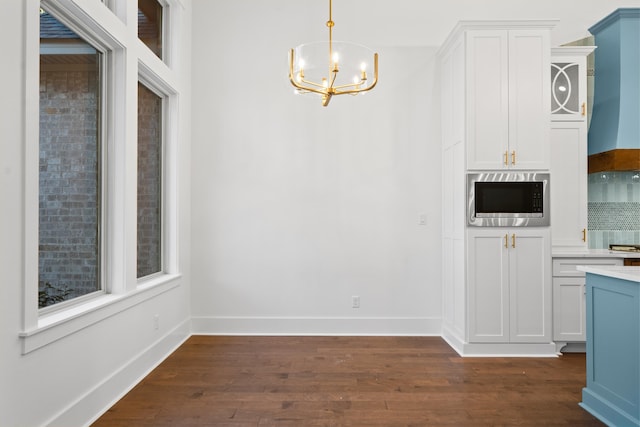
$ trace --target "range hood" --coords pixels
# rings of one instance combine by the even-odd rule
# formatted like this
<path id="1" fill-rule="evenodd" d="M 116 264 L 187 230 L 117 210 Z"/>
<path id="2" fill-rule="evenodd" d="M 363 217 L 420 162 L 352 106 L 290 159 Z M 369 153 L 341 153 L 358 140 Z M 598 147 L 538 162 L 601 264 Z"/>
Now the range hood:
<path id="1" fill-rule="evenodd" d="M 590 28 L 589 32 L 594 36 L 594 43 L 597 47 L 595 54 L 595 75 L 593 109 L 588 136 L 589 173 L 605 171 L 627 171 L 640 170 L 640 8 L 620 8 Z"/>

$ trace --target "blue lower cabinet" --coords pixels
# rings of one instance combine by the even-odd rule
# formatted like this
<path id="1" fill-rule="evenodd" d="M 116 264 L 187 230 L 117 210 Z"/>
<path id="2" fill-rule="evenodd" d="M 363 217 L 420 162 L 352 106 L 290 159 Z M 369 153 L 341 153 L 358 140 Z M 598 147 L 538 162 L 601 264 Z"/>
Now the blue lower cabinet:
<path id="1" fill-rule="evenodd" d="M 586 274 L 587 298 L 587 386 L 583 389 L 581 406 L 609 426 L 640 426 L 640 283 L 591 273 Z"/>

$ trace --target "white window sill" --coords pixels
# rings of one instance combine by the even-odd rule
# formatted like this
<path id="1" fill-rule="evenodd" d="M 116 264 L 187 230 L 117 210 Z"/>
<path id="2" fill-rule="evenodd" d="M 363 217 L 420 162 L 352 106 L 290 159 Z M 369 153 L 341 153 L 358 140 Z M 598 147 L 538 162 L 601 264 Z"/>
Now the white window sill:
<path id="1" fill-rule="evenodd" d="M 179 286 L 181 275 L 177 274 L 159 276 L 140 284 L 135 291 L 124 294 L 105 294 L 80 304 L 72 306 L 67 309 L 44 315 L 39 318 L 37 327 L 20 333 L 23 345 L 22 353 L 26 354 L 116 314 L 167 291 Z"/>

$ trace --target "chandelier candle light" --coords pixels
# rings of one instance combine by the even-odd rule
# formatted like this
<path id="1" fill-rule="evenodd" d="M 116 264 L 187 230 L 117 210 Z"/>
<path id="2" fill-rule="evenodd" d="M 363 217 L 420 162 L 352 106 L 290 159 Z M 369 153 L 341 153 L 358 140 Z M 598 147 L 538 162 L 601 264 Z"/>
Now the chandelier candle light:
<path id="1" fill-rule="evenodd" d="M 374 88 L 378 79 L 378 54 L 363 46 L 347 42 L 332 41 L 332 30 L 335 24 L 332 20 L 332 0 L 329 0 L 329 19 L 326 24 L 329 30 L 329 41 L 304 44 L 290 50 L 289 55 L 289 78 L 297 93 L 313 93 L 321 96 L 323 106 L 327 106 L 333 96 L 346 94 L 355 95 L 366 92 Z M 374 76 L 373 81 L 369 82 L 367 74 L 367 61 L 373 53 Z M 338 80 L 339 73 L 352 77 L 351 83 L 342 83 Z M 322 70 L 328 70 L 328 74 L 324 75 Z"/>

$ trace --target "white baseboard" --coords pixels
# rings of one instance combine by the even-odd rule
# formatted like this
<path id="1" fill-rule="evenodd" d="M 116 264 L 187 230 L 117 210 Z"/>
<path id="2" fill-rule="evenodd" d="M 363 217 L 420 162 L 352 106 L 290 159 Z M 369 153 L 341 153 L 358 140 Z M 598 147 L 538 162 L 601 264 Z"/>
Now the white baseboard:
<path id="1" fill-rule="evenodd" d="M 163 361 L 176 349 L 186 341 L 191 335 L 191 319 L 187 319 L 150 346 L 133 358 L 129 362 L 84 395 L 64 409 L 45 425 L 50 427 L 89 426 L 111 407 Z"/>
<path id="2" fill-rule="evenodd" d="M 461 357 L 557 357 L 559 354 L 555 343 L 469 343 L 461 341 L 455 336 L 443 334 L 443 338 Z"/>
<path id="3" fill-rule="evenodd" d="M 553 342 L 545 343 L 468 343 L 459 335 L 445 325 L 443 325 L 442 337 L 461 357 L 556 357 L 560 354 L 557 344 Z"/>
<path id="4" fill-rule="evenodd" d="M 464 347 L 465 343 L 463 339 L 445 324 L 443 324 L 442 333 L 442 337 L 452 349 L 454 349 L 460 356 L 464 356 Z"/>
<path id="5" fill-rule="evenodd" d="M 555 343 L 549 343 L 464 343 L 460 355 L 466 357 L 558 357 Z"/>
<path id="6" fill-rule="evenodd" d="M 441 336 L 441 318 L 416 317 L 368 318 L 324 318 L 290 317 L 285 318 L 271 317 L 192 317 L 192 334 L 197 335 L 278 335 L 282 336 L 293 335 L 340 335 L 344 336 L 351 335 L 357 336 L 376 335 L 403 336 Z"/>

